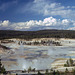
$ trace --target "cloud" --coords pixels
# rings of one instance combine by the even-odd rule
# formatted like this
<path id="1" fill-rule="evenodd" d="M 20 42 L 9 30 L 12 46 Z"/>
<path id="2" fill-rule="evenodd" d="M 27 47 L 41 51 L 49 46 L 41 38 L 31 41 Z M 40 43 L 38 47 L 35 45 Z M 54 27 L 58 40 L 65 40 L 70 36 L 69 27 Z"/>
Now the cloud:
<path id="1" fill-rule="evenodd" d="M 69 28 L 68 30 L 75 30 L 75 27 L 71 27 L 73 28 Z"/>
<path id="2" fill-rule="evenodd" d="M 62 21 L 63 26 L 64 25 L 67 25 L 71 22 L 69 20 L 65 19 L 63 20 Z"/>
<path id="3" fill-rule="evenodd" d="M 23 7 L 20 8 L 23 10 L 21 10 L 23 13 L 28 12 L 35 12 L 35 14 L 39 13 L 37 14 L 42 14 L 44 16 L 59 16 L 63 18 L 66 18 L 75 19 L 75 10 L 73 10 L 75 7 L 75 6 L 64 6 L 60 3 L 52 2 L 49 0 L 34 0 L 33 2 L 29 3 L 28 4 L 23 6 Z M 20 10 L 20 9 L 19 8 L 19 10 Z"/>
<path id="4" fill-rule="evenodd" d="M 51 17 L 47 17 L 49 18 L 46 18 L 42 20 L 36 21 L 38 20 L 32 20 L 24 22 L 13 23 L 8 20 L 6 20 L 2 21 L 4 22 L 0 21 L 0 29 L 4 29 L 15 30 L 25 30 L 23 31 L 32 30 L 37 30 L 50 29 L 69 29 L 73 27 L 75 27 L 75 21 L 74 20 L 64 19 L 62 20 Z"/>
<path id="5" fill-rule="evenodd" d="M 43 21 L 43 24 L 47 26 L 54 25 L 56 25 L 57 22 L 55 18 L 51 17 L 47 18 L 46 17 Z"/>
<path id="6" fill-rule="evenodd" d="M 61 3 L 52 3 L 48 1 L 48 2 L 45 0 L 44 1 L 42 0 L 42 2 L 36 2 L 32 7 L 33 10 L 44 15 L 44 16 L 48 15 L 49 16 L 57 16 L 57 15 L 62 17 L 65 18 L 74 18 L 75 17 L 74 12 L 75 14 L 75 10 L 70 9 L 72 8 L 74 7 L 75 6 L 71 6 L 73 7 L 69 6 L 67 7 L 72 7 L 71 8 L 68 8 L 64 6 L 61 5 Z M 37 9 L 38 7 L 38 11 Z"/>
<path id="7" fill-rule="evenodd" d="M 75 10 L 73 10 L 61 5 L 61 3 L 53 3 L 49 2 L 49 3 L 45 1 L 47 0 L 42 1 L 44 2 L 37 2 L 33 5 L 31 9 L 33 9 L 33 11 L 40 13 L 38 14 L 43 14 L 44 16 L 48 16 L 46 15 L 51 16 L 57 16 L 57 15 L 62 17 L 65 18 L 74 18 L 75 17 L 74 12 L 75 14 Z M 68 5 L 68 7 L 69 7 L 69 6 Z M 73 7 L 72 6 L 72 8 L 73 8 Z"/>
<path id="8" fill-rule="evenodd" d="M 4 20 L 4 21 L 0 23 L 0 26 L 5 27 L 6 27 L 10 24 L 9 20 Z"/>

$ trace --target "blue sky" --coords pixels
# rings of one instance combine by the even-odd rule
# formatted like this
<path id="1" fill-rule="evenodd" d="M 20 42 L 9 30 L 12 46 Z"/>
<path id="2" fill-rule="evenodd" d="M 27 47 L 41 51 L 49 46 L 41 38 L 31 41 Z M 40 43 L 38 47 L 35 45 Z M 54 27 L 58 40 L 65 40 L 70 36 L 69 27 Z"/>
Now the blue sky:
<path id="1" fill-rule="evenodd" d="M 67 29 L 65 30 L 69 29 L 74 30 L 75 28 L 75 0 L 0 0 L 0 30 L 26 30 L 24 31 L 29 30 L 34 30 L 49 29 Z"/>

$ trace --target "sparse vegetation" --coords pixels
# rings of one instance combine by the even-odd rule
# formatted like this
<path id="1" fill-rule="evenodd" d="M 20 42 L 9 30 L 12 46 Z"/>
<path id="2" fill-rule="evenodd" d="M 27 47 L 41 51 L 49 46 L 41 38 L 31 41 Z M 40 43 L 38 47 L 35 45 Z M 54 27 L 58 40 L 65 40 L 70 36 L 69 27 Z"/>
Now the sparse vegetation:
<path id="1" fill-rule="evenodd" d="M 37 41 L 31 42 L 24 42 L 26 46 L 27 45 L 41 45 L 50 46 L 51 45 L 60 46 L 62 45 L 58 42 L 50 40 L 45 40 L 47 41 L 41 40 L 41 42 Z"/>
<path id="2" fill-rule="evenodd" d="M 26 72 L 26 69 L 25 69 L 21 72 L 24 73 Z"/>
<path id="3" fill-rule="evenodd" d="M 65 67 L 75 66 L 75 65 L 72 58 L 69 58 L 66 62 L 66 64 L 64 64 L 64 68 Z"/>

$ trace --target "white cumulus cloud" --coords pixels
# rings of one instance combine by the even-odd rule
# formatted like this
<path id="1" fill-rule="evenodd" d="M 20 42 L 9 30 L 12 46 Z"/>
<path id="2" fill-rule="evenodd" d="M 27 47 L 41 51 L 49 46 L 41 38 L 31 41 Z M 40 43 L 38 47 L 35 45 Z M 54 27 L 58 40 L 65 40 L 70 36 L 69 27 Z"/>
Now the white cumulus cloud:
<path id="1" fill-rule="evenodd" d="M 9 20 L 4 20 L 4 21 L 0 23 L 0 25 L 4 26 L 2 27 L 6 27 L 10 24 Z"/>
<path id="2" fill-rule="evenodd" d="M 36 21 L 38 20 L 32 20 L 24 22 L 19 22 L 15 23 L 16 22 L 13 23 L 8 21 L 10 20 L 5 20 L 3 21 L 4 22 L 0 21 L 0 29 L 4 29 L 17 30 L 26 30 L 24 31 L 31 30 L 35 30 L 48 29 L 74 29 L 75 25 L 75 21 L 74 20 L 64 19 L 62 20 L 51 17 L 47 17 L 49 18 L 46 18 L 42 20 Z"/>
<path id="3" fill-rule="evenodd" d="M 64 19 L 63 21 L 62 19 L 62 24 L 67 25 L 71 22 L 70 21 L 66 19 Z"/>
<path id="4" fill-rule="evenodd" d="M 56 19 L 52 17 L 48 17 L 50 18 L 45 18 L 43 22 L 43 24 L 47 26 L 54 25 L 57 23 Z"/>

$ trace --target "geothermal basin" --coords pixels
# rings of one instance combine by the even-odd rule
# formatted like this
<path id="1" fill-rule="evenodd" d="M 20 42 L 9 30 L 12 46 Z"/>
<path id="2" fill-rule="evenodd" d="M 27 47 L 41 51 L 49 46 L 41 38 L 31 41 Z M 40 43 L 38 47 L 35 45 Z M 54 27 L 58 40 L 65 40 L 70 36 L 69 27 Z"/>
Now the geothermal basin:
<path id="1" fill-rule="evenodd" d="M 75 52 L 75 47 L 73 46 L 74 47 L 70 46 L 33 46 L 23 45 L 22 42 L 19 46 L 17 43 L 12 44 L 14 43 L 10 43 L 6 44 L 2 44 L 10 48 L 11 52 L 12 50 L 13 52 L 11 55 L 10 53 L 4 56 L 4 58 L 2 55 L 2 62 L 6 69 L 7 70 L 22 70 L 30 68 L 29 67 L 37 69 L 35 70 L 39 70 L 50 69 L 51 67 L 51 65 L 56 59 L 61 58 L 59 59 L 66 58 L 71 58 L 69 57 L 75 58 L 75 55 L 73 55 Z"/>

